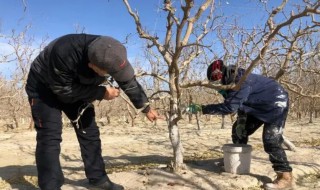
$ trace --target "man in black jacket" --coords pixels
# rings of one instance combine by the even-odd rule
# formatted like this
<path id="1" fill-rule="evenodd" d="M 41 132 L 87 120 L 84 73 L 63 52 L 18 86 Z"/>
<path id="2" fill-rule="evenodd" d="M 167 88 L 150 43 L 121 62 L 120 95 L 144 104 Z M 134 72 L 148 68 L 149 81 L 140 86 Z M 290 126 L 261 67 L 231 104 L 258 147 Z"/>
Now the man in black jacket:
<path id="1" fill-rule="evenodd" d="M 119 88 L 100 86 L 105 80 L 107 74 L 111 75 L 128 97 L 137 109 L 142 109 L 142 111 L 151 122 L 159 118 L 158 113 L 149 106 L 147 97 L 143 89 L 134 76 L 134 71 L 127 59 L 126 48 L 118 41 L 110 37 L 85 34 L 69 34 L 61 37 L 51 42 L 37 57 L 33 62 L 31 66 L 27 81 L 26 89 L 31 107 L 32 115 L 37 133 L 36 162 L 38 173 L 38 179 L 39 187 L 43 190 L 58 190 L 64 184 L 64 178 L 60 164 L 59 158 L 62 129 L 62 117 L 61 112 L 63 111 L 72 122 L 79 142 L 86 175 L 91 185 L 103 189 L 123 189 L 123 187 L 110 181 L 105 170 L 105 165 L 102 156 L 100 134 L 95 121 L 95 114 L 93 105 L 91 103 L 96 100 L 111 100 L 119 96 Z"/>

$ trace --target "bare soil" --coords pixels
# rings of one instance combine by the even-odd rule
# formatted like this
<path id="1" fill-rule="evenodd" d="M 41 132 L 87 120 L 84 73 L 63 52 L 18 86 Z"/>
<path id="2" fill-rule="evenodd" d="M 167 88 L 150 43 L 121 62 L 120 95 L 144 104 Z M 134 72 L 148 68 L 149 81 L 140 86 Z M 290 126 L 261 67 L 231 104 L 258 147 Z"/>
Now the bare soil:
<path id="1" fill-rule="evenodd" d="M 221 149 L 224 144 L 231 143 L 231 122 L 226 122 L 226 129 L 220 129 L 220 122 L 217 118 L 216 121 L 208 123 L 200 123 L 201 131 L 197 129 L 196 121 L 190 124 L 181 121 L 180 131 L 184 149 L 185 161 L 187 165 L 187 169 L 177 173 L 172 173 L 169 166 L 172 158 L 172 149 L 168 134 L 167 125 L 163 122 L 156 127 L 149 123 L 141 123 L 132 128 L 130 124 L 119 124 L 115 123 L 101 127 L 101 135 L 103 151 L 103 156 L 109 176 L 114 182 L 122 184 L 128 190 L 192 190 L 196 189 L 203 190 L 237 190 L 241 189 L 246 190 L 262 189 L 262 185 L 273 180 L 275 174 L 268 159 L 268 155 L 264 152 L 261 137 L 262 130 L 260 129 L 250 137 L 249 144 L 253 146 L 250 175 L 238 175 L 225 172 L 223 166 L 223 153 Z M 0 189 L 14 189 L 33 190 L 38 189 L 34 152 L 36 143 L 35 138 L 36 132 L 23 129 L 19 130 L 15 129 L 7 132 L 2 132 L 0 136 L 1 147 L 0 162 Z M 289 160 L 294 169 L 293 173 L 297 183 L 297 189 L 305 190 L 314 189 L 320 189 L 320 119 L 315 119 L 313 124 L 306 121 L 288 121 L 285 131 L 285 136 L 298 147 L 296 152 L 286 151 Z M 85 177 L 77 139 L 72 128 L 66 128 L 63 132 L 63 138 L 61 156 L 61 161 L 65 178 L 65 184 L 61 190 L 85 190 L 89 189 L 88 183 Z"/>

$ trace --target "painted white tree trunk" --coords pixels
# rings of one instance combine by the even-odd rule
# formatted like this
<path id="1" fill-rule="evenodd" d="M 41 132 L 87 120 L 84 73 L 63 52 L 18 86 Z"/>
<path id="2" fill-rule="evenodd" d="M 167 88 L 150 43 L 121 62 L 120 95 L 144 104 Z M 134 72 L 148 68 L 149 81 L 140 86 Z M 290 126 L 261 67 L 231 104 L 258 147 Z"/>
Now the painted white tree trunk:
<path id="1" fill-rule="evenodd" d="M 174 157 L 172 165 L 174 171 L 178 172 L 179 171 L 182 169 L 185 169 L 185 166 L 183 162 L 183 147 L 181 142 L 179 129 L 178 124 L 177 125 L 179 119 L 178 114 L 178 104 L 175 98 L 174 100 L 170 102 L 171 106 L 171 111 L 169 117 L 169 122 L 168 127 L 169 131 L 169 135 L 173 149 L 173 153 Z"/>
<path id="2" fill-rule="evenodd" d="M 174 157 L 172 166 L 175 172 L 176 171 L 180 171 L 180 170 L 185 168 L 183 161 L 183 147 L 181 143 L 180 135 L 178 125 L 173 122 L 169 122 L 169 135 L 173 149 L 173 153 Z"/>

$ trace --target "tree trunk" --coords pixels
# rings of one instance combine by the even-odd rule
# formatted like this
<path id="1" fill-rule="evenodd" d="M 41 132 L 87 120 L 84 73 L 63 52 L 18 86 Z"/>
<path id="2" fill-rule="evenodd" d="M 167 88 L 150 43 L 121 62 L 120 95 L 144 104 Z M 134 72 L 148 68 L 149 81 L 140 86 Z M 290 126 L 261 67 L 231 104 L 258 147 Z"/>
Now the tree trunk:
<path id="1" fill-rule="evenodd" d="M 34 122 L 32 118 L 31 119 L 29 126 L 29 128 L 27 129 L 32 130 L 34 129 Z"/>
<path id="2" fill-rule="evenodd" d="M 19 128 L 19 123 L 17 118 L 14 114 L 13 121 L 14 119 L 15 128 Z"/>
<path id="3" fill-rule="evenodd" d="M 200 125 L 199 113 L 197 113 L 196 114 L 195 113 L 196 119 L 198 130 L 201 130 Z"/>
<path id="4" fill-rule="evenodd" d="M 183 162 L 183 147 L 181 143 L 180 135 L 178 126 L 177 125 L 176 121 L 173 117 L 175 116 L 173 115 L 174 116 L 170 116 L 169 123 L 169 127 L 168 125 L 169 131 L 169 135 L 173 149 L 173 152 L 174 158 L 172 166 L 174 171 L 180 171 L 180 170 L 185 168 L 185 166 Z"/>
<path id="5" fill-rule="evenodd" d="M 301 112 L 299 110 L 297 113 L 297 119 L 300 120 L 301 120 Z"/>
<path id="6" fill-rule="evenodd" d="M 110 114 L 106 114 L 107 124 L 111 124 L 111 119 L 109 115 Z"/>
<path id="7" fill-rule="evenodd" d="M 183 169 L 185 169 L 185 166 L 183 162 L 183 147 L 181 141 L 178 124 L 178 122 L 181 118 L 180 116 L 179 118 L 178 102 L 178 98 L 172 98 L 170 101 L 170 108 L 168 125 L 169 133 L 170 140 L 173 148 L 173 153 L 174 157 L 172 165 L 173 171 L 178 172 Z"/>
<path id="8" fill-rule="evenodd" d="M 225 115 L 222 115 L 221 129 L 225 129 Z"/>
<path id="9" fill-rule="evenodd" d="M 189 98 L 188 105 L 191 105 L 193 103 L 193 99 L 191 94 L 189 90 L 187 90 L 187 91 L 189 95 L 188 96 Z M 188 114 L 189 124 L 193 123 L 192 122 L 192 115 L 194 114 Z M 198 119 L 197 116 L 196 119 Z"/>
<path id="10" fill-rule="evenodd" d="M 190 125 L 192 122 L 192 114 L 188 114 L 188 121 Z"/>
<path id="11" fill-rule="evenodd" d="M 309 123 L 313 123 L 313 116 L 312 118 L 313 115 L 312 110 L 310 110 L 309 115 Z"/>
<path id="12" fill-rule="evenodd" d="M 134 127 L 135 123 L 134 122 L 135 116 L 130 109 L 129 103 L 128 105 L 127 103 L 127 108 L 131 121 L 131 127 Z"/>

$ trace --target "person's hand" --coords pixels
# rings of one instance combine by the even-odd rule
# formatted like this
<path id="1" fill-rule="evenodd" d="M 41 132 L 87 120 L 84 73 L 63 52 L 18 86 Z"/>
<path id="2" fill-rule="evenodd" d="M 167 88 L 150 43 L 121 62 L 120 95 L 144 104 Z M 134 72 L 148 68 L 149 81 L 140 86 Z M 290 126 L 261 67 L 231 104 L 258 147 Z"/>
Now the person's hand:
<path id="1" fill-rule="evenodd" d="M 247 136 L 247 132 L 245 128 L 245 124 L 238 124 L 236 127 L 236 134 L 239 139 L 246 138 Z"/>
<path id="2" fill-rule="evenodd" d="M 146 114 L 146 117 L 152 122 L 158 119 L 163 119 L 163 117 L 158 114 L 157 111 L 151 108 L 150 109 Z"/>
<path id="3" fill-rule="evenodd" d="M 111 100 L 119 96 L 120 94 L 120 90 L 118 88 L 110 87 L 106 87 L 106 91 L 104 97 L 105 100 Z"/>
<path id="4" fill-rule="evenodd" d="M 239 139 L 246 138 L 247 136 L 247 132 L 245 128 L 246 124 L 247 117 L 246 113 L 239 111 L 238 114 L 237 123 L 236 130 L 236 134 Z"/>
<path id="5" fill-rule="evenodd" d="M 191 105 L 187 106 L 186 111 L 186 113 L 195 114 L 199 112 L 202 112 L 202 106 L 198 104 L 189 104 Z"/>

